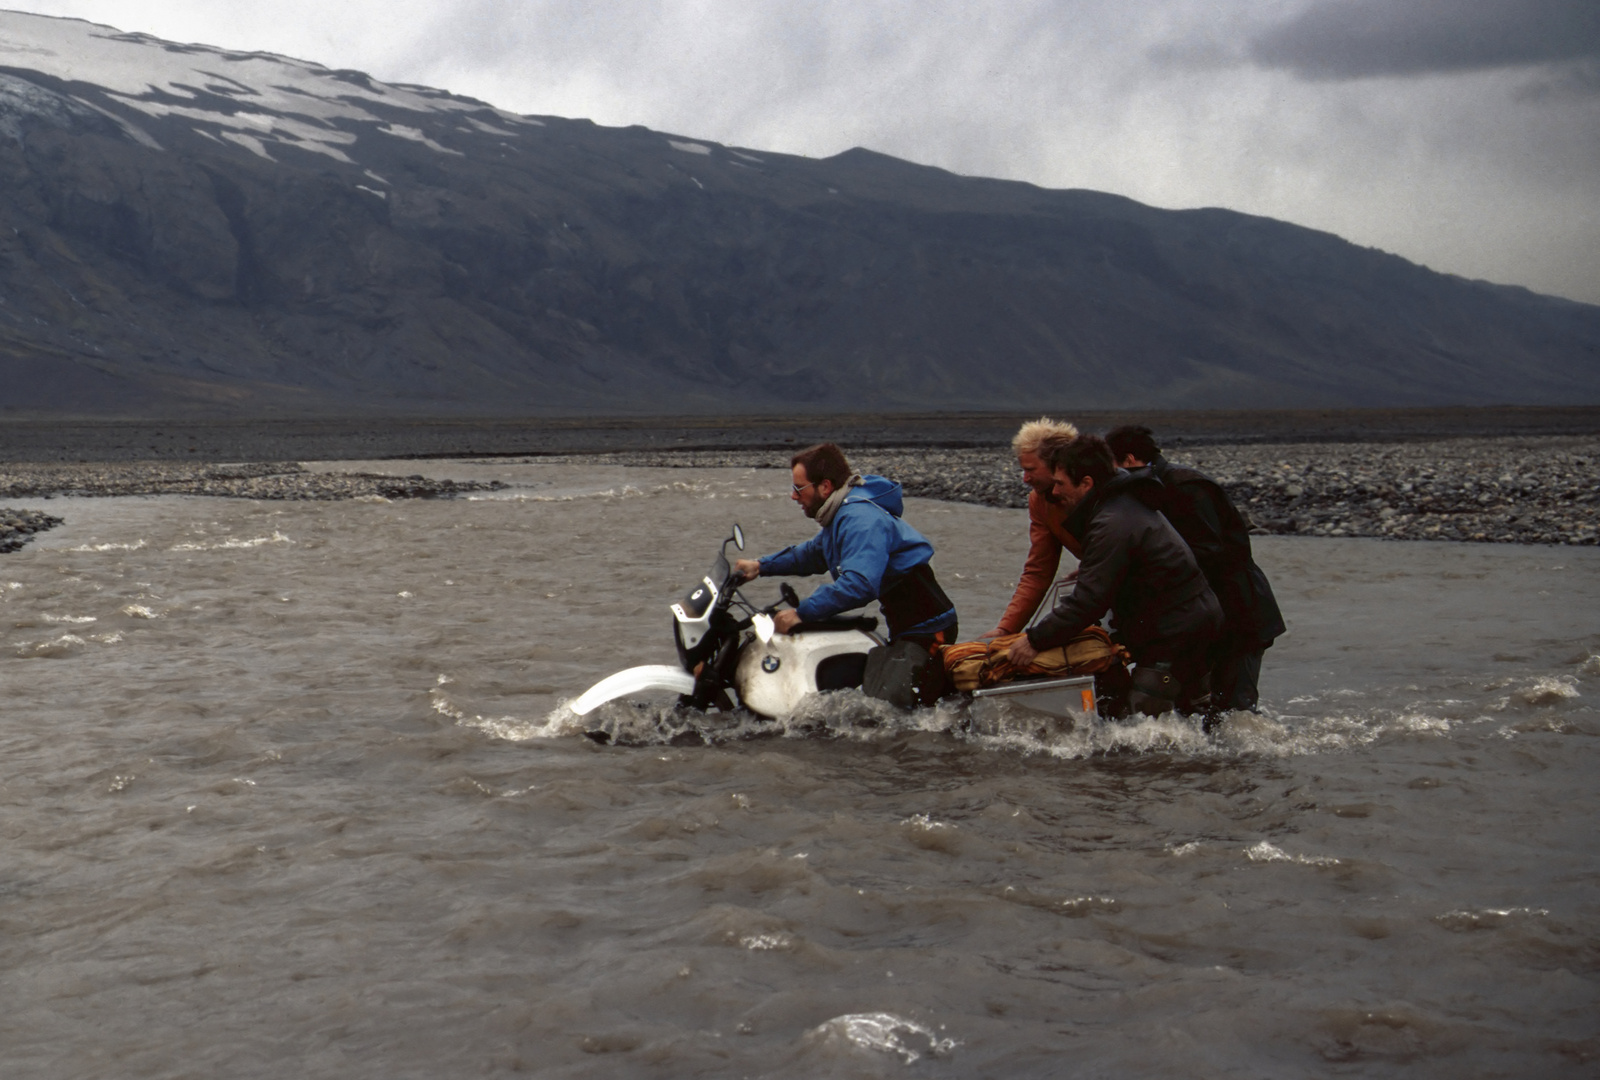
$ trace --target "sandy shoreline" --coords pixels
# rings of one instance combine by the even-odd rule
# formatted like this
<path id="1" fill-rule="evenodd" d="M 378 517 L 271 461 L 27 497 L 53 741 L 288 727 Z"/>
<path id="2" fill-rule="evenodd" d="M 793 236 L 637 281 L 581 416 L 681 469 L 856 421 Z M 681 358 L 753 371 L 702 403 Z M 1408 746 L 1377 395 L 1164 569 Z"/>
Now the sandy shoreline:
<path id="1" fill-rule="evenodd" d="M 1600 542 L 1600 434 L 1394 440 L 1390 441 L 1211 444 L 1172 448 L 1172 460 L 1194 465 L 1219 480 L 1261 533 L 1429 540 L 1593 545 Z M 92 496 L 179 494 L 234 498 L 312 500 L 442 498 L 498 486 L 426 477 L 426 461 L 397 462 L 395 474 L 309 470 L 295 461 L 234 464 L 162 461 L 114 461 L 91 463 L 11 463 L 0 465 L 0 550 L 13 550 L 56 520 L 36 509 L 13 509 L 8 505 L 63 495 Z M 1027 494 L 1006 448 L 988 446 L 875 448 L 850 451 L 857 468 L 898 479 L 911 496 L 1004 507 L 1024 507 Z M 738 467 L 785 469 L 790 449 L 761 449 L 640 451 L 594 454 L 530 456 L 522 460 L 683 468 Z"/>

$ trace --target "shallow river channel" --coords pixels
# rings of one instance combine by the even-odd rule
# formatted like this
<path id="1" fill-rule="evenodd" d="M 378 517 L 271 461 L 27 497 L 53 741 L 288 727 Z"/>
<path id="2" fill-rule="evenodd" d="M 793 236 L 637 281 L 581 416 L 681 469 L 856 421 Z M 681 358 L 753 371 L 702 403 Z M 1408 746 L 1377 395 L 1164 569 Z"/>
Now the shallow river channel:
<path id="1" fill-rule="evenodd" d="M 1210 738 L 1179 721 L 1104 726 L 1043 741 L 973 734 L 960 704 L 901 714 L 845 692 L 777 731 L 737 719 L 610 714 L 611 744 L 598 745 L 563 704 L 613 669 L 674 660 L 667 606 L 703 573 L 735 520 L 761 554 L 810 535 L 780 471 L 639 469 L 527 462 L 322 465 L 511 483 L 478 499 L 291 503 L 181 497 L 57 499 L 38 504 L 66 522 L 0 562 L 0 1074 L 18 1077 L 924 1077 L 1593 1077 L 1600 1062 L 1600 549 L 1262 536 L 1256 546 L 1291 628 L 1266 657 L 1261 715 L 1235 714 Z M 1027 549 L 1025 512 L 909 499 L 907 517 L 937 544 L 936 566 L 970 637 L 993 625 Z"/>

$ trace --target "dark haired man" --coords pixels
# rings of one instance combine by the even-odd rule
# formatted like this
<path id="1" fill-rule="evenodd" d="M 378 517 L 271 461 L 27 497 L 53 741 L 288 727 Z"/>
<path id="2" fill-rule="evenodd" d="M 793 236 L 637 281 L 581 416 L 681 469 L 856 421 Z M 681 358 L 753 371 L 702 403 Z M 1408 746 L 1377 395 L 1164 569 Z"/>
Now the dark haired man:
<path id="1" fill-rule="evenodd" d="M 1212 700 L 1215 710 L 1255 709 L 1258 699 L 1258 680 L 1263 653 L 1287 629 L 1267 579 L 1253 560 L 1248 523 L 1218 483 L 1193 468 L 1172 465 L 1162 456 L 1149 427 L 1128 425 L 1114 429 L 1105 437 L 1116 462 L 1136 475 L 1149 474 L 1163 485 L 1161 510 L 1194 552 L 1197 561 L 1223 608 L 1226 624 L 1212 651 Z"/>
<path id="2" fill-rule="evenodd" d="M 1105 440 L 1090 434 L 1069 440 L 1045 440 L 1039 455 L 1055 476 L 1053 496 L 1068 509 L 1067 529 L 1081 540 L 1082 552 L 1073 591 L 1008 650 L 1011 661 L 1021 667 L 1031 662 L 1039 651 L 1066 643 L 1111 610 L 1117 638 L 1127 646 L 1136 664 L 1128 703 L 1138 710 L 1154 716 L 1175 707 L 1188 712 L 1208 706 L 1208 648 L 1224 622 L 1221 609 L 1187 545 L 1156 507 L 1161 501 L 1160 483 L 1147 475 L 1135 476 L 1117 467 Z"/>
<path id="3" fill-rule="evenodd" d="M 930 645 L 955 641 L 958 614 L 938 583 L 931 567 L 933 544 L 902 520 L 903 503 L 900 485 L 881 476 L 854 474 L 840 447 L 827 442 L 798 451 L 791 460 L 793 500 L 822 527 L 813 539 L 759 559 L 739 559 L 735 568 L 746 580 L 761 576 L 799 576 L 829 572 L 834 580 L 811 593 L 796 609 L 777 613 L 774 628 L 785 634 L 802 622 L 818 622 L 878 599 L 890 640 L 911 639 Z"/>

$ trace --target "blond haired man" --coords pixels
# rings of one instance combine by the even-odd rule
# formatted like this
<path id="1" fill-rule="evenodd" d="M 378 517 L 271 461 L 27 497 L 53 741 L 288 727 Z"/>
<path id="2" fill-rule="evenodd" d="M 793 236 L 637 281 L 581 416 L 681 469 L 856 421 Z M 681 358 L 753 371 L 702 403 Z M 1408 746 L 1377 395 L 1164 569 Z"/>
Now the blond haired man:
<path id="1" fill-rule="evenodd" d="M 1040 458 L 1040 447 L 1047 440 L 1069 442 L 1079 434 L 1071 423 L 1041 418 L 1023 424 L 1013 439 L 1012 447 L 1024 481 L 1031 488 L 1028 499 L 1030 548 L 1016 591 L 998 625 L 980 638 L 986 639 L 1020 632 L 1039 607 L 1055 578 L 1063 548 L 1077 556 L 1081 551 L 1080 542 L 1065 528 L 1069 509 L 1058 502 L 1052 494 L 1054 475 Z"/>

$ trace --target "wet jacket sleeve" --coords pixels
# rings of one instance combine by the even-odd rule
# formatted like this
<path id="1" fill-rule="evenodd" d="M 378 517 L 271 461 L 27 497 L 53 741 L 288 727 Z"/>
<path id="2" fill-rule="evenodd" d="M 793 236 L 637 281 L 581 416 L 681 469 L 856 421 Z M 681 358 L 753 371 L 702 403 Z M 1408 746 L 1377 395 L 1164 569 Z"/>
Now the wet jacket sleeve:
<path id="1" fill-rule="evenodd" d="M 1027 633 L 1033 647 L 1041 650 L 1065 644 L 1087 627 L 1098 622 L 1110 608 L 1129 571 L 1132 551 L 1130 539 L 1118 514 L 1103 512 L 1095 515 L 1087 528 L 1075 586 L 1071 594 L 1058 602 L 1054 610 Z"/>
<path id="2" fill-rule="evenodd" d="M 848 503 L 839 510 L 828 531 L 832 533 L 835 552 L 834 581 L 816 590 L 799 605 L 797 610 L 803 621 L 820 621 L 846 611 L 861 607 L 879 597 L 896 535 L 893 518 L 885 511 L 870 503 Z"/>
<path id="3" fill-rule="evenodd" d="M 1035 494 L 1029 494 L 1029 525 L 1030 549 L 1016 590 L 998 625 L 1003 634 L 1018 633 L 1038 608 L 1049 589 L 1059 568 L 1062 545 L 1042 518 L 1042 500 Z"/>
<path id="4" fill-rule="evenodd" d="M 760 576 L 804 576 L 822 573 L 829 569 L 823 548 L 822 537 L 820 530 L 814 537 L 802 544 L 790 546 L 778 552 L 760 558 Z"/>

